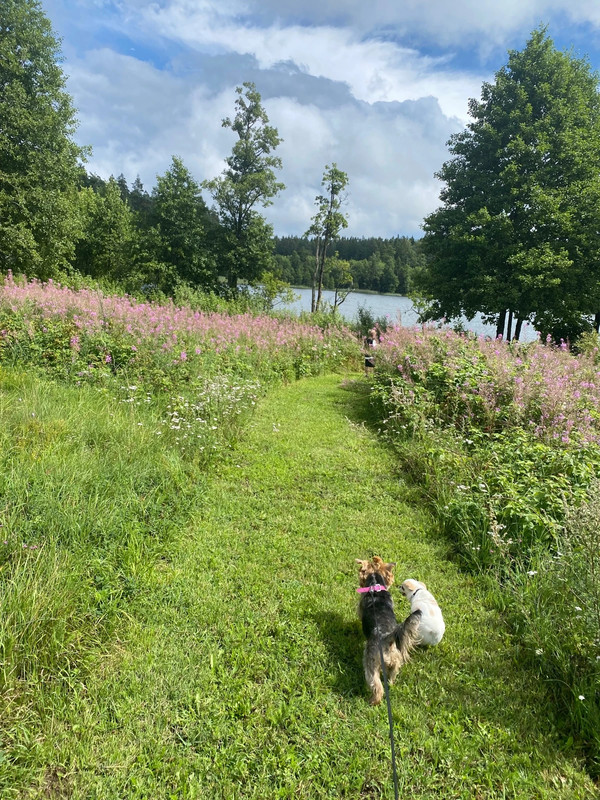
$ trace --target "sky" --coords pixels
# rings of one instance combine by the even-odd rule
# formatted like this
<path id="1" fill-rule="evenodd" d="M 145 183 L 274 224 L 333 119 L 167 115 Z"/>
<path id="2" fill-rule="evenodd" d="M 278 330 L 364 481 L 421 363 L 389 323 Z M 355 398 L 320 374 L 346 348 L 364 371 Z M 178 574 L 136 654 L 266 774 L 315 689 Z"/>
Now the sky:
<path id="1" fill-rule="evenodd" d="M 222 173 L 236 134 L 221 125 L 222 118 L 235 115 L 235 88 L 248 80 L 255 83 L 270 121 L 284 141 L 275 151 L 284 164 L 277 176 L 287 187 L 263 213 L 277 236 L 302 235 L 310 224 L 325 167 L 335 162 L 350 178 L 343 208 L 348 218 L 347 236 L 422 236 L 422 219 L 439 206 L 440 184 L 435 175 L 449 155 L 446 141 L 468 123 L 468 99 L 480 97 L 482 85 L 507 63 L 508 49 L 522 50 L 533 29 L 545 24 L 557 48 L 589 59 L 592 69 L 600 69 L 600 3 L 596 0 L 297 0 L 40 0 L 61 42 L 66 88 L 73 99 L 79 123 L 76 141 L 93 149 L 86 168 L 103 178 L 123 173 L 130 185 L 138 175 L 149 192 L 178 155 L 199 183 Z"/>

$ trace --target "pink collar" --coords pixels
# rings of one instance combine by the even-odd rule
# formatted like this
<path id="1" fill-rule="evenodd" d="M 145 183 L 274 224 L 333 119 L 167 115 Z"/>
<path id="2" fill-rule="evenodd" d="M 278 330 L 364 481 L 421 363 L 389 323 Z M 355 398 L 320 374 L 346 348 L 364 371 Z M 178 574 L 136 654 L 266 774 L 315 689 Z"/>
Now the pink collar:
<path id="1" fill-rule="evenodd" d="M 371 586 L 365 587 L 361 587 L 356 589 L 357 593 L 367 593 L 374 592 L 387 591 L 387 586 L 380 584 L 376 584 Z"/>

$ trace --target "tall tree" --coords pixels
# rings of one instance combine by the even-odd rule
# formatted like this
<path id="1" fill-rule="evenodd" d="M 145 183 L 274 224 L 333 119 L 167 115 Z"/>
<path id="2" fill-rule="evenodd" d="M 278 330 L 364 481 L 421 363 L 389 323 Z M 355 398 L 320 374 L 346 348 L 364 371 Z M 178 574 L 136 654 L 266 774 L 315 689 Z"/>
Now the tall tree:
<path id="1" fill-rule="evenodd" d="M 131 270 L 131 264 L 134 239 L 134 230 L 133 213 L 123 200 L 119 183 L 112 176 L 101 191 L 95 191 L 91 188 L 83 188 L 78 196 L 82 215 L 82 235 L 76 246 L 75 265 L 78 271 L 96 278 L 108 278 L 120 282 L 127 279 Z"/>
<path id="2" fill-rule="evenodd" d="M 440 194 L 444 205 L 425 219 L 423 243 L 430 265 L 416 274 L 417 287 L 431 300 L 427 316 L 436 319 L 483 313 L 487 320 L 496 323 L 498 334 L 518 337 L 523 320 L 531 320 L 542 332 L 565 337 L 576 334 L 585 324 L 585 316 L 600 310 L 599 258 L 600 194 L 600 102 L 597 88 L 598 78 L 586 61 L 556 50 L 544 27 L 533 32 L 524 50 L 509 52 L 508 64 L 496 74 L 494 84 L 483 83 L 481 101 L 471 100 L 469 109 L 473 122 L 448 142 L 453 158 L 444 164 L 438 176 L 447 184 Z"/>
<path id="3" fill-rule="evenodd" d="M 220 176 L 203 184 L 210 192 L 216 204 L 221 228 L 216 248 L 220 273 L 226 277 L 230 289 L 236 289 L 238 278 L 253 281 L 272 266 L 273 231 L 256 209 L 258 205 L 266 207 L 272 204 L 272 200 L 285 186 L 277 181 L 274 170 L 281 168 L 281 159 L 271 154 L 282 141 L 276 129 L 268 124 L 268 117 L 261 103 L 261 96 L 252 82 L 246 82 L 236 89 L 236 114 L 233 120 L 226 118 L 222 121 L 223 127 L 231 128 L 238 137 L 231 154 L 226 160 L 227 167 Z"/>
<path id="4" fill-rule="evenodd" d="M 339 238 L 340 231 L 349 225 L 346 216 L 340 209 L 345 199 L 342 194 L 348 182 L 347 174 L 338 169 L 334 162 L 331 166 L 326 165 L 321 184 L 326 189 L 326 194 L 317 196 L 314 201 L 317 206 L 317 212 L 312 218 L 312 224 L 305 235 L 313 240 L 315 247 L 315 257 L 312 284 L 311 311 L 316 312 L 320 310 L 322 297 L 323 279 L 328 250 L 329 246 Z"/>
<path id="5" fill-rule="evenodd" d="M 85 154 L 71 139 L 76 128 L 75 115 L 70 96 L 65 91 L 65 78 L 59 63 L 59 45 L 38 0 L 2 0 L 0 7 L 0 271 L 14 270 L 42 278 L 51 277 L 69 265 L 78 233 L 77 197 L 78 161 Z"/>
<path id="6" fill-rule="evenodd" d="M 180 158 L 173 156 L 171 166 L 164 176 L 157 176 L 157 184 L 152 193 L 153 200 L 151 218 L 153 231 L 149 237 L 154 242 L 153 264 L 163 264 L 160 288 L 170 294 L 179 282 L 211 289 L 216 279 L 214 264 L 207 250 L 207 230 L 210 225 L 210 214 L 200 192 L 200 188 Z"/>

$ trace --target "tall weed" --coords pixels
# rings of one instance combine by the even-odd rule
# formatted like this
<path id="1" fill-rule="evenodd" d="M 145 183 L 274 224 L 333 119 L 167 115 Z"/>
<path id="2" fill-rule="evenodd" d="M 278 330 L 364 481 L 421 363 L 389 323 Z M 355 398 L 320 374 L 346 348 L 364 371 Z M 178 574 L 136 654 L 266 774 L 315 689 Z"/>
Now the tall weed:
<path id="1" fill-rule="evenodd" d="M 600 774 L 600 482 L 596 480 L 591 485 L 587 502 L 568 508 L 563 531 L 554 550 L 540 550 L 533 569 L 516 575 L 509 605 L 516 630 L 528 647 L 530 657 L 541 677 L 549 683 L 563 715 L 570 721 L 570 726 L 588 743 L 594 774 Z"/>
<path id="2" fill-rule="evenodd" d="M 589 750 L 593 772 L 600 773 L 598 737 L 600 706 L 599 642 L 600 572 L 598 565 L 600 506 L 589 501 L 597 496 L 600 467 L 600 379 L 596 349 L 588 342 L 576 356 L 565 348 L 534 343 L 524 347 L 427 329 L 392 329 L 383 336 L 372 395 L 384 431 L 397 448 L 404 465 L 428 499 L 443 532 L 453 544 L 464 567 L 489 574 L 497 580 L 497 602 L 512 608 L 518 634 L 530 645 L 539 672 L 555 682 L 573 732 L 583 737 Z"/>

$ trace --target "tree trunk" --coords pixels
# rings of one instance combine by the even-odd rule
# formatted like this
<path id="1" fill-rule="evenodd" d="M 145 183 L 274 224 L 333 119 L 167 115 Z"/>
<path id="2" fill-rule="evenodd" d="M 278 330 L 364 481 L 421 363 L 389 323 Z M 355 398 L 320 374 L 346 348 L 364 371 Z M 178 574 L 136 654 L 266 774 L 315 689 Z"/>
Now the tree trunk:
<path id="1" fill-rule="evenodd" d="M 317 288 L 319 277 L 320 249 L 320 240 L 317 238 L 315 257 L 315 266 L 313 274 L 311 300 L 311 313 L 313 313 L 317 310 L 318 304 L 316 295 L 317 293 Z"/>
<path id="2" fill-rule="evenodd" d="M 325 256 L 323 251 L 321 257 L 319 267 L 318 279 L 317 290 L 317 299 L 316 304 L 315 311 L 319 311 L 321 306 L 322 292 L 324 265 Z"/>
<path id="3" fill-rule="evenodd" d="M 511 310 L 509 311 L 507 327 L 506 341 L 509 342 L 511 341 L 512 327 L 513 315 L 513 311 Z"/>
<path id="4" fill-rule="evenodd" d="M 323 278 L 326 254 L 329 243 L 327 236 L 323 242 L 318 241 L 317 246 L 317 252 L 316 259 L 317 263 L 316 272 L 316 283 L 317 295 L 313 310 L 314 312 L 318 312 L 321 306 Z M 313 287 L 313 294 L 314 292 L 314 285 Z"/>
<path id="5" fill-rule="evenodd" d="M 595 331 L 598 334 L 600 331 L 600 312 L 596 312 L 594 321 Z"/>
<path id="6" fill-rule="evenodd" d="M 522 326 L 523 321 L 521 318 L 517 318 L 514 339 L 519 342 Z"/>
<path id="7" fill-rule="evenodd" d="M 496 338 L 499 338 L 503 336 L 506 317 L 506 310 L 503 310 L 499 315 L 497 322 L 496 333 Z"/>

